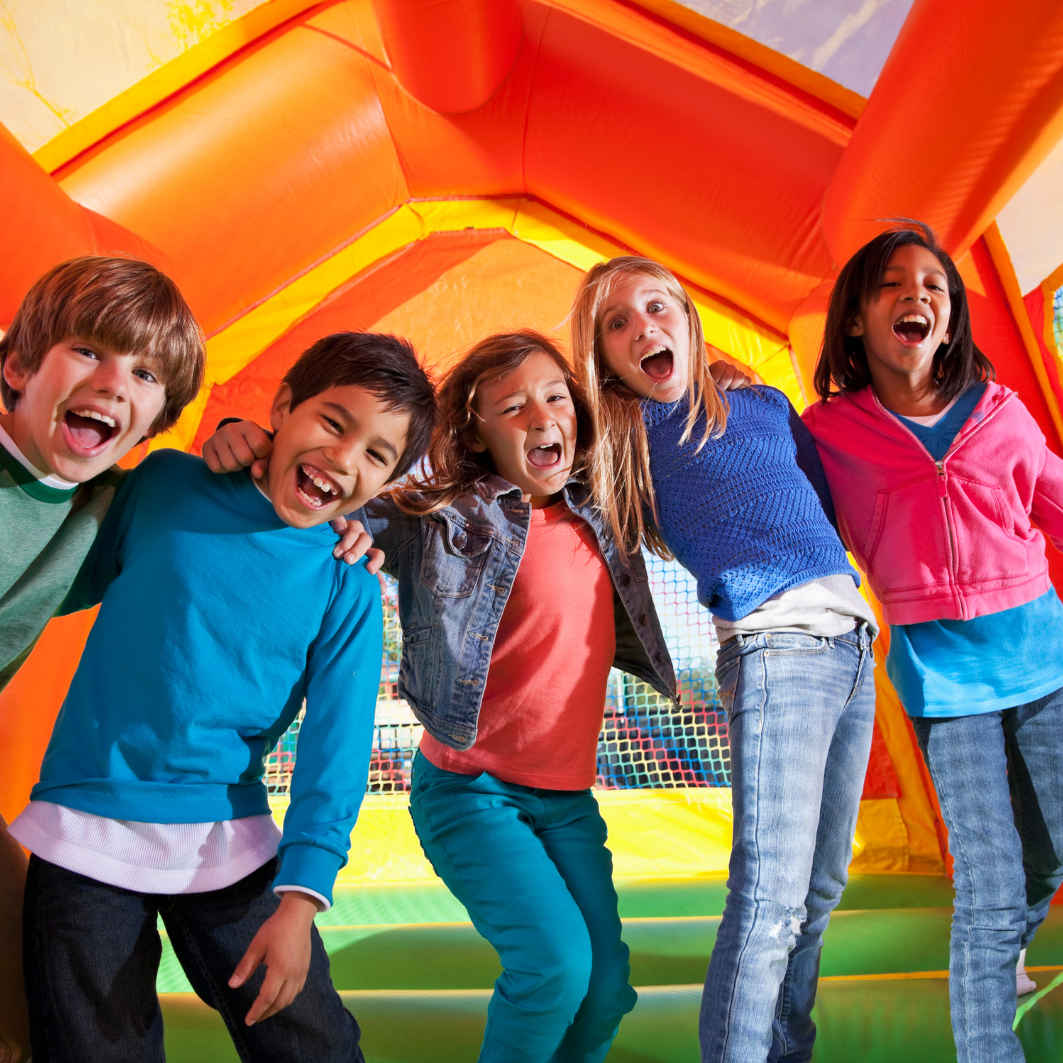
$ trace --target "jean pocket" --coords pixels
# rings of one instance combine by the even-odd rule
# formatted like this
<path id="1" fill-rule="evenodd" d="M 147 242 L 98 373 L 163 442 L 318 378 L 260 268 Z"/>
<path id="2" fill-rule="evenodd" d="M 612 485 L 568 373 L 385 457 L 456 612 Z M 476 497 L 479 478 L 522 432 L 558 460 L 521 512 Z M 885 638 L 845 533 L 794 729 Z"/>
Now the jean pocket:
<path id="1" fill-rule="evenodd" d="M 736 655 L 729 660 L 724 661 L 716 670 L 716 678 L 718 694 L 722 708 L 731 717 L 735 696 L 740 678 L 742 656 Z"/>
<path id="2" fill-rule="evenodd" d="M 829 639 L 813 636 L 794 633 L 768 634 L 768 644 L 764 651 L 764 657 L 801 656 L 816 656 L 824 654 L 829 647 Z"/>

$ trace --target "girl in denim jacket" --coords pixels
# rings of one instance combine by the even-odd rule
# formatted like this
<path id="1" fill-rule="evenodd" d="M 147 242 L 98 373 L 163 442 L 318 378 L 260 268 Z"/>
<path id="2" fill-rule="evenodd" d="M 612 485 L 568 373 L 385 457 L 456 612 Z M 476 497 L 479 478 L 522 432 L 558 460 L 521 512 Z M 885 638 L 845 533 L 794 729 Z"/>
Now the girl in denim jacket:
<path id="1" fill-rule="evenodd" d="M 930 229 L 917 223 L 883 233 L 857 252 L 841 272 L 833 293 L 815 382 L 821 399 L 803 414 L 822 456 L 844 539 L 866 573 L 891 627 L 887 671 L 909 715 L 938 793 L 954 862 L 955 903 L 949 979 L 953 1030 L 959 1063 L 1020 1063 L 1023 1049 L 1012 1027 L 1019 992 L 1035 989 L 1024 972 L 1024 955 L 1063 877 L 1063 608 L 1049 579 L 1045 534 L 1063 549 L 1063 460 L 1049 450 L 1044 437 L 1016 394 L 992 380 L 992 366 L 973 343 L 964 282 Z"/>
<path id="2" fill-rule="evenodd" d="M 752 387 L 722 395 L 714 383 L 697 309 L 672 273 L 650 260 L 625 256 L 593 267 L 580 284 L 571 319 L 574 357 L 587 392 L 598 437 L 593 478 L 597 496 L 610 514 L 616 537 L 634 551 L 642 541 L 665 557 L 670 551 L 697 578 L 699 601 L 711 611 L 721 646 L 715 667 L 721 698 L 729 716 L 734 830 L 727 903 L 709 966 L 699 1021 L 703 1063 L 803 1063 L 811 1058 L 816 1029 L 812 1017 L 823 932 L 845 886 L 874 720 L 873 616 L 834 527 L 831 502 L 813 441 L 783 394 L 771 388 Z"/>
<path id="3" fill-rule="evenodd" d="M 397 578 L 403 645 L 398 689 L 426 728 L 414 765 L 410 811 L 425 854 L 502 960 L 479 1059 L 495 1063 L 590 1063 L 604 1059 L 622 1018 L 635 1005 L 603 820 L 592 792 L 609 669 L 614 664 L 674 698 L 675 678 L 652 602 L 642 556 L 620 552 L 580 477 L 588 456 L 591 426 L 565 359 L 545 337 L 530 331 L 488 337 L 453 367 L 440 387 L 441 420 L 428 451 L 429 476 L 367 506 L 359 516 L 385 554 L 384 569 Z"/>

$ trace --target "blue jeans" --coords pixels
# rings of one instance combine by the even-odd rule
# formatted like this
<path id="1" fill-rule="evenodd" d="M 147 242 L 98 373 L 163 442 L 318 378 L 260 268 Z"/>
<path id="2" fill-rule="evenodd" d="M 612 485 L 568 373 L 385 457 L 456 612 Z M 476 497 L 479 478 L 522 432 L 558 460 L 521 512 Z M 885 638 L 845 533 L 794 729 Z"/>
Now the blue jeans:
<path id="1" fill-rule="evenodd" d="M 601 1063 L 616 1034 L 621 1017 L 635 1006 L 636 994 L 629 984 L 629 953 L 622 941 L 606 826 L 591 792 L 546 790 L 506 783 L 488 774 L 465 776 L 436 768 L 419 752 L 415 758 L 410 810 L 424 852 L 449 889 L 466 906 L 475 928 L 497 949 L 503 968 L 490 1003 L 479 1063 Z"/>
<path id="2" fill-rule="evenodd" d="M 24 905 L 24 968 L 30 1011 L 32 1053 L 35 1063 L 163 1063 L 163 1021 L 155 988 L 161 950 L 156 918 L 161 915 L 175 952 L 198 997 L 221 1013 L 242 1062 L 252 1063 L 363 1063 L 358 1025 L 344 1007 L 330 980 L 328 960 L 316 928 L 312 928 L 312 957 L 306 985 L 290 1006 L 249 1028 L 244 1021 L 266 974 L 263 966 L 239 989 L 229 989 L 228 980 L 260 926 L 279 906 L 270 886 L 277 869 L 276 858 L 230 887 L 208 892 L 167 896 L 144 894 L 101 883 L 32 856 L 30 863 Z"/>
<path id="3" fill-rule="evenodd" d="M 950 951 L 950 1006 L 958 1063 L 1019 1063 L 1025 1058 L 1021 1044 L 1012 1028 L 1016 1007 L 1016 965 L 1020 949 L 1028 945 L 1047 914 L 1050 901 L 1063 880 L 1063 688 L 1036 701 L 1002 711 L 942 719 L 915 718 L 912 723 L 936 787 L 954 861 L 955 898 Z"/>
<path id="4" fill-rule="evenodd" d="M 873 656 L 865 625 L 851 634 L 828 639 L 790 633 L 765 633 L 738 637 L 722 646 L 716 662 L 720 696 L 729 714 L 734 832 L 728 879 L 729 894 L 707 974 L 698 1027 L 704 1063 L 802 1063 L 811 1059 L 816 1029 L 811 1017 L 816 992 L 822 936 L 845 887 L 874 721 Z"/>

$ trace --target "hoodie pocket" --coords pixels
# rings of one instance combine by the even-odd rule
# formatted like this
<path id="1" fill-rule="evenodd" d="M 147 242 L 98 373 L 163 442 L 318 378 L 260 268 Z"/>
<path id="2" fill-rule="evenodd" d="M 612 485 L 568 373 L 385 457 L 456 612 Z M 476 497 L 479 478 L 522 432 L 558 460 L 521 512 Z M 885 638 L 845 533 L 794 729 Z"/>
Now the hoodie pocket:
<path id="1" fill-rule="evenodd" d="M 888 491 L 879 491 L 873 516 L 865 541 L 863 557 L 856 557 L 865 571 L 877 596 L 885 602 L 928 592 L 950 584 L 952 569 L 952 549 L 946 517 L 934 476 Z"/>
<path id="2" fill-rule="evenodd" d="M 1000 487 L 960 477 L 952 477 L 950 483 L 950 500 L 956 525 L 962 532 L 956 575 L 962 584 L 976 585 L 988 583 L 996 584 L 1029 577 L 1031 554 L 1040 552 L 1038 536 L 1022 512 L 1021 524 L 1016 523 L 1014 516 L 1017 506 L 1009 507 L 1006 494 Z"/>

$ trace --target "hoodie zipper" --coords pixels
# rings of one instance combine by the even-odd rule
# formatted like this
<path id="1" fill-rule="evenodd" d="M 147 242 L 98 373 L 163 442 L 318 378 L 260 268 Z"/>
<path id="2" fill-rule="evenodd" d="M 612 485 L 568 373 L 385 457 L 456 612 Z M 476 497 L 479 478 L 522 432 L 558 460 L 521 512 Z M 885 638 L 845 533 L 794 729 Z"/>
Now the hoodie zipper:
<path id="1" fill-rule="evenodd" d="M 935 460 L 917 436 L 902 422 L 894 415 L 887 410 L 872 389 L 872 397 L 881 410 L 889 417 L 891 421 L 904 431 L 935 466 L 937 491 L 944 513 L 949 545 L 949 573 L 957 599 L 962 620 L 968 619 L 965 599 L 958 592 L 957 565 L 957 549 L 954 524 L 949 506 L 947 473 L 945 467 L 946 460 L 963 444 L 992 419 L 1010 398 L 1011 394 L 1005 395 L 1002 400 L 964 435 L 955 439 L 942 459 Z"/>

